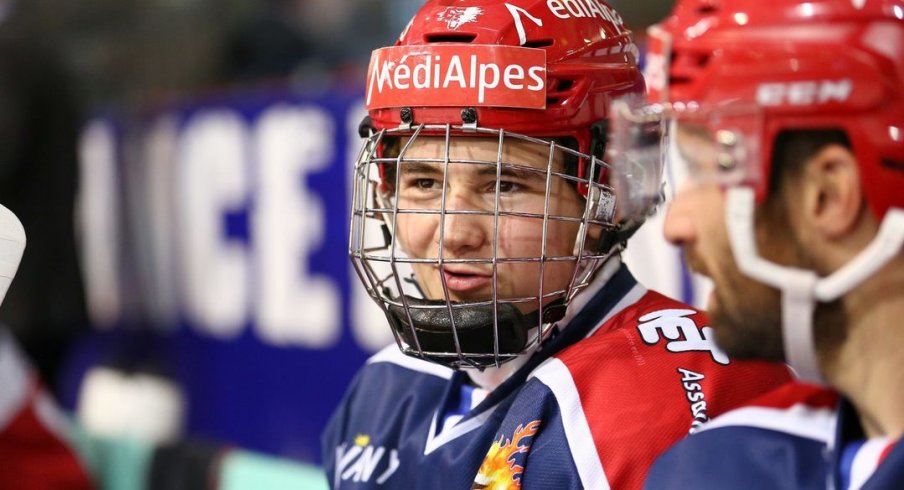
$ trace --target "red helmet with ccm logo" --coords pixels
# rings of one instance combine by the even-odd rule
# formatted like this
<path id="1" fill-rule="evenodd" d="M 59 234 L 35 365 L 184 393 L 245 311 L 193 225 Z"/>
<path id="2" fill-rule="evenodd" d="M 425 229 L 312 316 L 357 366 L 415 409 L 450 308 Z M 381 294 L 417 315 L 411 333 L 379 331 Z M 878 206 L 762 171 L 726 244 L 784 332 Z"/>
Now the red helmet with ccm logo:
<path id="1" fill-rule="evenodd" d="M 759 179 L 756 192 L 760 200 L 765 196 L 775 135 L 789 129 L 840 129 L 846 132 L 861 168 L 867 200 L 873 212 L 881 219 L 890 207 L 904 207 L 904 48 L 904 3 L 900 0 L 786 0 L 765 2 L 758 0 L 680 0 L 669 18 L 650 29 L 650 51 L 647 76 L 652 102 L 695 102 L 705 106 L 731 100 L 759 105 L 763 123 L 759 145 Z"/>

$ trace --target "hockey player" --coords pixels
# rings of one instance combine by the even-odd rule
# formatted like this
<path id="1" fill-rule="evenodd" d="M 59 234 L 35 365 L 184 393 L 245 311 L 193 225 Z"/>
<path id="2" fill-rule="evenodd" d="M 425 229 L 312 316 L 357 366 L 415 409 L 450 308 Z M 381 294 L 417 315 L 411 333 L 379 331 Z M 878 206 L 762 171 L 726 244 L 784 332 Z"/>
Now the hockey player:
<path id="1" fill-rule="evenodd" d="M 366 140 L 355 170 L 349 253 L 366 288 L 385 313 L 398 343 L 374 355 L 358 374 L 323 435 L 324 463 L 333 488 L 463 489 L 468 488 L 639 488 L 651 462 L 661 451 L 705 421 L 790 379 L 783 365 L 734 362 L 713 346 L 704 314 L 639 285 L 619 259 L 620 247 L 654 207 L 660 193 L 659 173 L 637 175 L 618 183 L 618 201 L 607 181 L 611 166 L 603 161 L 610 99 L 644 91 L 631 35 L 616 12 L 598 0 L 495 2 L 430 0 L 422 8 L 393 46 L 373 52 L 367 84 L 368 115 L 361 127 Z M 649 126 L 639 139 L 657 139 L 658 128 Z M 612 152 L 626 166 L 631 156 Z"/>
<path id="2" fill-rule="evenodd" d="M 716 286 L 707 306 L 718 345 L 732 358 L 786 360 L 804 379 L 825 382 L 842 394 L 838 402 L 832 392 L 810 385 L 789 385 L 710 422 L 659 460 L 646 482 L 649 489 L 904 488 L 904 447 L 897 443 L 904 431 L 904 332 L 898 323 L 904 314 L 904 100 L 904 9 L 902 1 L 813 1 L 682 0 L 667 20 L 652 29 L 651 75 L 653 104 L 642 111 L 625 111 L 623 121 L 649 125 L 657 118 L 670 128 L 668 159 L 688 180 L 678 190 L 666 215 L 665 232 L 669 240 L 683 246 L 692 268 L 712 278 Z M 657 168 L 659 159 L 653 159 L 638 167 Z"/>

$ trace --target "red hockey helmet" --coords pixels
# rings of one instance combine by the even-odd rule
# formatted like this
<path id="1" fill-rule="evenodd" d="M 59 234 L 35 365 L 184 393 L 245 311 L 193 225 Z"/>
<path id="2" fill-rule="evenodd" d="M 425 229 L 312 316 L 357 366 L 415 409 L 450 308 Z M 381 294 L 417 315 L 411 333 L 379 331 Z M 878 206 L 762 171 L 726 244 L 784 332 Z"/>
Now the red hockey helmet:
<path id="1" fill-rule="evenodd" d="M 597 0 L 535 0 L 506 2 L 473 0 L 456 1 L 430 0 L 416 14 L 393 47 L 375 51 L 368 74 L 367 106 L 374 129 L 389 129 L 416 124 L 461 126 L 475 123 L 484 128 L 500 128 L 509 132 L 546 137 L 570 136 L 577 140 L 579 152 L 590 154 L 591 126 L 607 119 L 609 100 L 622 94 L 644 92 L 644 82 L 637 64 L 637 50 L 631 35 L 618 14 L 604 2 Z"/>
<path id="2" fill-rule="evenodd" d="M 757 195 L 760 200 L 766 195 L 774 137 L 783 130 L 810 129 L 844 130 L 859 161 L 867 199 L 873 212 L 881 219 L 890 206 L 904 207 L 904 110 L 904 3 L 900 0 L 815 0 L 811 1 L 705 0 L 680 0 L 670 17 L 650 30 L 648 81 L 652 101 L 711 106 L 729 101 L 757 106 L 761 116 L 757 162 L 752 163 L 758 174 Z"/>

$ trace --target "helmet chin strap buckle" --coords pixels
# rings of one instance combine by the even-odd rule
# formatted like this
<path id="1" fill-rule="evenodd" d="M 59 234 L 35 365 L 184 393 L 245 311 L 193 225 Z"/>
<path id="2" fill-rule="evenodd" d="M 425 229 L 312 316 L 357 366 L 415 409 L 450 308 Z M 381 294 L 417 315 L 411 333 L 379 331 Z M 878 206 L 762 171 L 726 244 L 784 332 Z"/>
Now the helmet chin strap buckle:
<path id="1" fill-rule="evenodd" d="M 539 310 L 523 315 L 513 304 L 507 303 L 477 305 L 462 303 L 448 303 L 444 300 L 427 300 L 406 296 L 402 304 L 390 304 L 387 313 L 391 328 L 407 345 L 413 355 L 451 367 L 470 365 L 481 369 L 494 366 L 513 359 L 524 352 L 528 343 L 528 332 L 540 325 Z M 564 301 L 558 300 L 545 306 L 543 310 L 543 323 L 552 323 L 562 318 L 565 311 Z"/>

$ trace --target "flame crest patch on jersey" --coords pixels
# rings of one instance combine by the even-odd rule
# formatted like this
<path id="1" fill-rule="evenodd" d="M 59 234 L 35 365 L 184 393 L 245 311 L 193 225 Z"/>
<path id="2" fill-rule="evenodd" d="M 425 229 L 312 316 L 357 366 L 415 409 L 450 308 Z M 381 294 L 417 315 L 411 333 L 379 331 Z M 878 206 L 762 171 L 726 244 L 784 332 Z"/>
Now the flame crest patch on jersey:
<path id="1" fill-rule="evenodd" d="M 482 8 L 478 7 L 448 7 L 437 14 L 437 21 L 444 22 L 450 30 L 455 30 L 467 23 L 475 22 L 480 15 L 484 12 Z"/>
<path id="2" fill-rule="evenodd" d="M 498 440 L 494 441 L 478 471 L 471 490 L 505 490 L 521 488 L 521 478 L 524 468 L 516 459 L 519 454 L 527 453 L 530 449 L 532 441 L 522 445 L 522 441 L 535 435 L 540 425 L 540 420 L 536 420 L 524 425 L 519 425 L 515 430 L 512 439 L 506 439 L 504 435 L 500 435 Z"/>

